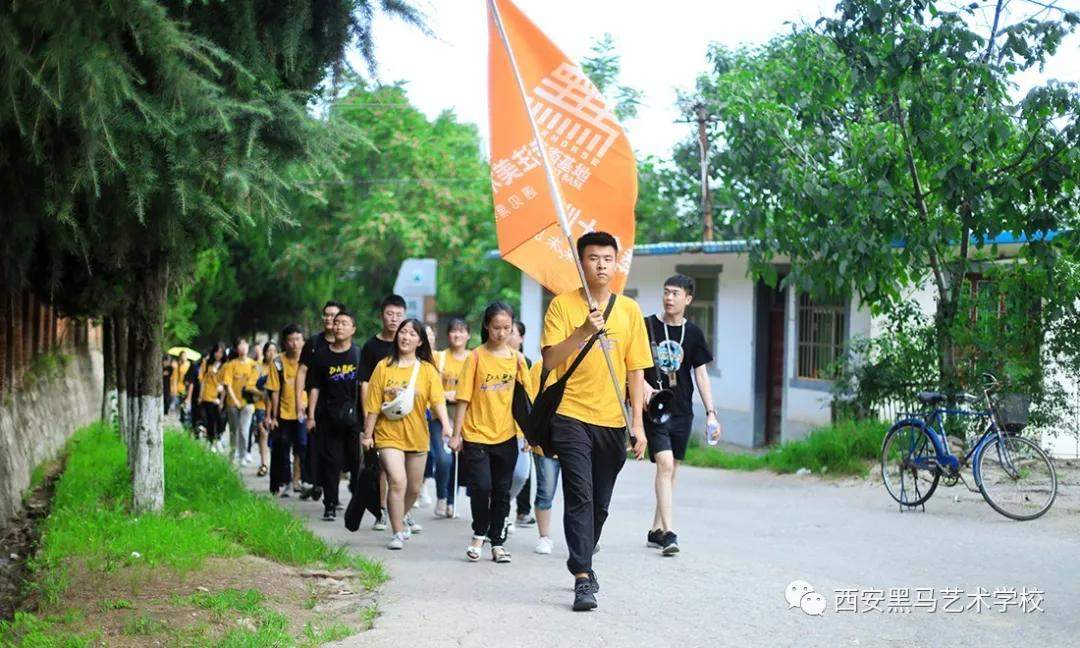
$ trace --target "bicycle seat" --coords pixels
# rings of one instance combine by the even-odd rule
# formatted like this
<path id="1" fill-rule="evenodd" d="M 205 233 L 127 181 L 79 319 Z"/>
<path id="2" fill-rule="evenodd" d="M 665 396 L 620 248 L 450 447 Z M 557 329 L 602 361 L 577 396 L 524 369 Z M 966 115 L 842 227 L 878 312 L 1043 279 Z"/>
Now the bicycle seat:
<path id="1" fill-rule="evenodd" d="M 929 406 L 935 406 L 945 401 L 945 396 L 943 393 L 934 391 L 925 391 L 917 393 L 917 397 L 918 401 L 923 404 Z"/>

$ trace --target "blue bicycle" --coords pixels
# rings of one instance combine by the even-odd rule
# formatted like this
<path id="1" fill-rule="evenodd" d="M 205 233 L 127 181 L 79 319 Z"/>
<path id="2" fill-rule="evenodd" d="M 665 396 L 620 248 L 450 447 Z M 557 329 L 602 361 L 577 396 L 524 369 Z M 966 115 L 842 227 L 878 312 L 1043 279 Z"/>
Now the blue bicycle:
<path id="1" fill-rule="evenodd" d="M 887 490 L 903 509 L 923 505 L 933 494 L 943 477 L 947 487 L 964 480 L 961 469 L 971 464 L 978 491 L 965 484 L 971 492 L 980 492 L 988 504 L 1000 514 L 1015 520 L 1032 520 L 1044 514 L 1055 501 L 1057 490 L 1057 475 L 1051 460 L 1037 443 L 1019 434 L 1027 424 L 1030 399 L 1018 394 L 997 394 L 1002 384 L 990 374 L 983 374 L 987 382 L 980 397 L 965 393 L 956 395 L 953 401 L 976 406 L 985 405 L 985 409 L 953 409 L 940 407 L 950 399 L 942 392 L 921 392 L 916 398 L 930 410 L 928 414 L 902 414 L 884 437 L 881 464 L 882 476 Z M 964 416 L 986 419 L 985 428 L 978 440 L 962 458 L 952 454 L 944 432 L 944 416 Z"/>

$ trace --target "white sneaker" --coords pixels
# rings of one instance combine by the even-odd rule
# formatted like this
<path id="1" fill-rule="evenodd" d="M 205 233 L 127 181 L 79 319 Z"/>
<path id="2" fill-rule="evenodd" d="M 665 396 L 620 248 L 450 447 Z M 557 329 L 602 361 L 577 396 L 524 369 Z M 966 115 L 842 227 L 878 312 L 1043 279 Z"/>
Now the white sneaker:
<path id="1" fill-rule="evenodd" d="M 241 466 L 247 467 L 251 465 L 254 461 L 253 456 L 249 453 L 244 455 L 240 462 Z"/>
<path id="2" fill-rule="evenodd" d="M 447 514 L 447 500 L 443 499 L 439 499 L 436 504 L 434 510 L 434 514 L 436 518 L 448 517 Z"/>
<path id="3" fill-rule="evenodd" d="M 411 539 L 412 533 L 411 529 L 407 526 L 405 526 L 405 528 L 403 532 L 401 532 L 401 535 L 403 535 L 404 539 L 407 540 Z"/>
<path id="4" fill-rule="evenodd" d="M 406 515 L 404 521 L 406 526 L 411 533 L 419 533 L 424 529 L 421 525 L 413 521 L 411 515 Z"/>
<path id="5" fill-rule="evenodd" d="M 403 549 L 406 538 L 405 533 L 398 533 L 393 535 L 391 539 L 387 545 L 387 549 L 392 550 L 399 550 Z"/>
<path id="6" fill-rule="evenodd" d="M 427 506 L 431 504 L 432 500 L 429 494 L 428 484 L 428 480 L 425 480 L 422 485 L 421 491 L 417 501 L 414 505 L 415 509 L 417 504 L 420 506 Z"/>
<path id="7" fill-rule="evenodd" d="M 534 548 L 534 553 L 544 555 L 548 555 L 552 553 L 553 549 L 553 541 L 548 537 L 541 536 L 538 540 Z"/>
<path id="8" fill-rule="evenodd" d="M 378 531 L 383 531 L 387 529 L 388 525 L 388 520 L 389 518 L 387 509 L 382 509 L 382 513 L 380 518 L 376 520 L 372 528 L 373 530 Z"/>

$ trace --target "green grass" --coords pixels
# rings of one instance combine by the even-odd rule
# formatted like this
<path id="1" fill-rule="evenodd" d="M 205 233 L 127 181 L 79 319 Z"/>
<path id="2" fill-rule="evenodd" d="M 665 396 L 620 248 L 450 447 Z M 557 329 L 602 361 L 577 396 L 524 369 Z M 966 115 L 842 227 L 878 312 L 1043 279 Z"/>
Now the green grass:
<path id="1" fill-rule="evenodd" d="M 375 619 L 382 614 L 378 606 L 378 603 L 373 601 L 366 607 L 362 611 L 362 621 L 364 630 L 369 630 L 373 628 Z"/>
<path id="2" fill-rule="evenodd" d="M 343 623 L 331 621 L 319 626 L 309 624 L 305 627 L 304 636 L 303 648 L 313 648 L 328 643 L 341 640 L 354 634 L 354 630 Z M 370 625 L 365 629 L 370 629 Z"/>
<path id="3" fill-rule="evenodd" d="M 165 630 L 166 625 L 146 614 L 138 614 L 128 618 L 125 623 L 122 629 L 122 634 L 132 636 L 149 636 L 157 634 Z"/>
<path id="4" fill-rule="evenodd" d="M 63 615 L 37 615 L 25 612 L 16 612 L 12 621 L 0 621 L 0 646 L 21 646 L 29 648 L 84 648 L 95 645 L 100 639 L 100 633 L 72 631 L 67 625 L 81 620 L 81 615 L 70 613 Z"/>
<path id="5" fill-rule="evenodd" d="M 695 445 L 688 448 L 685 460 L 687 465 L 737 470 L 769 469 L 779 473 L 793 473 L 802 468 L 806 468 L 817 474 L 844 475 L 866 475 L 870 463 L 879 459 L 882 441 L 889 425 L 878 421 L 846 421 L 816 429 L 805 439 L 778 445 L 759 455 L 734 453 L 717 448 Z"/>
<path id="6" fill-rule="evenodd" d="M 225 459 L 209 451 L 186 435 L 171 430 L 165 434 L 165 511 L 161 514 L 133 516 L 129 513 L 130 488 L 124 448 L 115 431 L 98 423 L 77 433 L 69 443 L 67 466 L 57 485 L 52 512 L 44 525 L 45 539 L 34 562 L 35 571 L 74 558 L 82 559 L 90 568 L 108 571 L 129 565 L 166 566 L 182 572 L 200 567 L 211 556 L 232 557 L 248 553 L 293 566 L 323 565 L 331 569 L 350 568 L 361 572 L 367 585 L 377 585 L 387 579 L 383 565 L 349 553 L 345 546 L 331 547 L 308 530 L 300 520 L 265 497 L 251 494 Z"/>
<path id="7" fill-rule="evenodd" d="M 50 516 L 44 521 L 41 547 L 29 564 L 33 573 L 31 585 L 46 612 L 61 605 L 69 582 L 68 569 L 76 561 L 95 571 L 114 572 L 135 566 L 171 569 L 179 575 L 200 568 L 209 557 L 235 557 L 251 554 L 289 565 L 356 570 L 363 585 L 371 589 L 388 579 L 383 564 L 350 553 L 344 546 L 332 547 L 316 536 L 297 518 L 266 497 L 250 493 L 226 460 L 179 431 L 167 431 L 165 437 L 165 510 L 159 514 L 133 516 L 129 510 L 131 492 L 124 446 L 115 430 L 99 422 L 77 432 L 68 442 L 66 468 L 57 483 Z M 11 623 L 0 625 L 0 645 L 47 646 L 82 645 L 86 643 L 47 643 L 43 638 L 60 623 L 53 617 L 22 615 Z M 288 624 L 260 605 L 259 631 L 270 643 L 251 643 L 241 628 L 228 634 L 222 646 L 292 645 L 295 639 L 280 639 Z M 161 630 L 147 620 L 134 616 L 129 627 L 132 635 Z M 130 606 L 130 602 L 120 599 L 101 603 L 113 609 Z M 216 599 L 219 605 L 236 606 L 244 601 Z"/>
<path id="8" fill-rule="evenodd" d="M 129 600 L 120 598 L 122 599 L 105 599 L 99 602 L 98 607 L 102 612 L 106 612 L 110 610 L 126 609 L 130 609 L 134 608 L 134 604 Z"/>

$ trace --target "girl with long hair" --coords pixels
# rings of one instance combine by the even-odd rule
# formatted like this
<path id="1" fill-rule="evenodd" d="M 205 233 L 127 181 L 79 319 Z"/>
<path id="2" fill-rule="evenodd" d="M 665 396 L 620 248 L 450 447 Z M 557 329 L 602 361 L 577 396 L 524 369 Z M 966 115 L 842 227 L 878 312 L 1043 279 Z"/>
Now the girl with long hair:
<path id="1" fill-rule="evenodd" d="M 509 563 L 512 557 L 505 548 L 506 534 L 506 518 L 510 511 L 511 485 L 519 448 L 518 435 L 512 412 L 512 405 L 515 383 L 521 382 L 528 391 L 530 379 L 523 356 L 509 347 L 509 340 L 515 316 L 510 306 L 501 302 L 493 302 L 484 312 L 481 336 L 484 343 L 467 357 L 457 385 L 457 406 L 455 432 L 450 447 L 461 450 L 460 461 L 468 480 L 473 522 L 471 543 L 465 551 L 468 561 L 478 562 L 485 539 L 490 540 L 492 547 L 492 559 L 499 563 Z"/>
<path id="2" fill-rule="evenodd" d="M 442 424 L 444 441 L 449 437 L 451 427 L 448 419 L 442 383 L 423 324 L 414 318 L 400 323 L 395 333 L 391 355 L 377 364 L 370 380 L 364 404 L 365 422 L 362 444 L 365 449 L 377 448 L 381 465 L 388 481 L 387 504 L 393 535 L 387 547 L 393 550 L 403 549 L 405 540 L 420 529 L 407 514 L 420 493 L 430 441 L 425 412 L 430 409 Z"/>
<path id="3" fill-rule="evenodd" d="M 225 346 L 219 342 L 214 345 L 207 353 L 202 365 L 199 378 L 201 383 L 199 405 L 201 407 L 207 441 L 213 444 L 217 443 L 222 434 L 222 413 L 221 402 L 223 387 L 221 383 L 221 373 L 225 360 Z"/>

